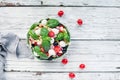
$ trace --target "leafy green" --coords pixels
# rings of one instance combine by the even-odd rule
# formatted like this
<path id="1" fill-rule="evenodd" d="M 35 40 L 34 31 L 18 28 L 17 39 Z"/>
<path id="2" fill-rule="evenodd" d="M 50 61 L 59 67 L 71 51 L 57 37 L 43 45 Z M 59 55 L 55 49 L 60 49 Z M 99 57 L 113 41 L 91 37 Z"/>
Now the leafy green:
<path id="1" fill-rule="evenodd" d="M 40 47 L 36 46 L 35 45 L 34 50 L 40 57 L 40 58 L 44 59 L 48 59 L 48 56 L 42 52 L 41 53 Z"/>
<path id="2" fill-rule="evenodd" d="M 43 40 L 42 42 L 42 46 L 47 53 L 50 48 L 50 41 L 46 40 Z"/>
<path id="3" fill-rule="evenodd" d="M 42 28 L 40 33 L 42 37 L 43 36 L 48 36 L 48 32 L 49 32 L 47 28 Z"/>
<path id="4" fill-rule="evenodd" d="M 70 42 L 70 37 L 68 33 L 64 33 L 64 40 L 68 42 Z"/>
<path id="5" fill-rule="evenodd" d="M 32 30 L 31 31 L 30 29 L 29 34 L 32 38 L 36 40 L 39 39 L 36 33 Z"/>
<path id="6" fill-rule="evenodd" d="M 37 26 L 40 24 L 38 23 L 34 23 L 30 28 L 30 30 L 32 30 Z"/>
<path id="7" fill-rule="evenodd" d="M 49 21 L 48 19 L 47 25 L 48 27 L 53 28 L 54 28 L 59 25 L 59 21 L 55 19 L 50 19 Z"/>
<path id="8" fill-rule="evenodd" d="M 42 40 L 44 41 L 45 40 L 50 41 L 52 39 L 50 37 L 46 36 L 47 37 L 42 36 Z"/>
<path id="9" fill-rule="evenodd" d="M 64 39 L 64 33 L 58 33 L 57 38 L 56 36 L 56 40 L 60 40 Z"/>

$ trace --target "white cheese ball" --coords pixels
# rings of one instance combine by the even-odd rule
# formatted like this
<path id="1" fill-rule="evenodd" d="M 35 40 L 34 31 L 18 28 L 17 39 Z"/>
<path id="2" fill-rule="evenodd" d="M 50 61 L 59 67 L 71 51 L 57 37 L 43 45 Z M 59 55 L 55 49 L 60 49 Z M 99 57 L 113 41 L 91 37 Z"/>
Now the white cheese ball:
<path id="1" fill-rule="evenodd" d="M 60 41 L 59 44 L 61 47 L 65 47 L 66 45 L 67 44 L 63 41 Z"/>
<path id="2" fill-rule="evenodd" d="M 47 19 L 46 21 L 45 19 L 41 21 L 41 24 L 45 26 L 47 23 Z"/>
<path id="3" fill-rule="evenodd" d="M 51 55 L 55 56 L 56 55 L 55 51 L 52 49 L 51 48 L 48 52 L 50 57 Z"/>
<path id="4" fill-rule="evenodd" d="M 37 56 L 35 57 L 39 56 L 35 51 L 33 52 L 34 56 Z"/>
<path id="5" fill-rule="evenodd" d="M 54 28 L 54 29 L 51 30 L 56 34 L 60 33 L 59 32 L 59 30 Z"/>
<path id="6" fill-rule="evenodd" d="M 54 42 L 54 38 L 51 38 L 51 39 L 50 43 L 53 44 Z"/>
<path id="7" fill-rule="evenodd" d="M 40 28 L 36 30 L 35 29 L 35 33 L 38 35 L 40 35 L 41 28 L 40 30 Z"/>

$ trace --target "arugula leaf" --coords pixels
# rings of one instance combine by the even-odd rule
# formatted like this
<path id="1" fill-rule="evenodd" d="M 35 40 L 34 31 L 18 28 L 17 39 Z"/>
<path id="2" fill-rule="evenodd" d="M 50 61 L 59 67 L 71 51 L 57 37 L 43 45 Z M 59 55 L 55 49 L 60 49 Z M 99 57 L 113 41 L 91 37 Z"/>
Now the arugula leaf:
<path id="1" fill-rule="evenodd" d="M 44 59 L 48 59 L 48 57 L 45 53 L 41 52 L 40 47 L 36 46 L 35 45 L 34 50 L 40 57 L 40 58 Z"/>
<path id="2" fill-rule="evenodd" d="M 30 30 L 32 30 L 37 26 L 40 24 L 38 23 L 34 23 L 30 28 Z"/>
<path id="3" fill-rule="evenodd" d="M 42 28 L 40 33 L 42 37 L 43 36 L 48 36 L 48 32 L 49 32 L 47 28 Z"/>
<path id="4" fill-rule="evenodd" d="M 48 27 L 53 28 L 57 27 L 59 25 L 59 21 L 55 19 L 50 19 L 49 21 L 48 19 L 47 25 Z"/>
<path id="5" fill-rule="evenodd" d="M 47 53 L 50 48 L 50 41 L 46 40 L 43 40 L 42 42 L 42 46 Z"/>

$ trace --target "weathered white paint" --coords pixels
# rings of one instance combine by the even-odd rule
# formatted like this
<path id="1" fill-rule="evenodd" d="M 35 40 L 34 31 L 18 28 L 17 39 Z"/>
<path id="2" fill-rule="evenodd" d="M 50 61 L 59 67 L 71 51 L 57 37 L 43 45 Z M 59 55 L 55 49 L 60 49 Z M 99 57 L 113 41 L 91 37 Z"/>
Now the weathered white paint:
<path id="1" fill-rule="evenodd" d="M 3 7 L 5 5 L 9 5 L 6 3 L 12 3 L 16 5 L 53 5 L 51 6 L 56 5 L 73 6 L 120 6 L 120 1 L 118 0 L 53 0 L 55 1 L 47 0 L 0 0 L 3 4 Z"/>
<path id="2" fill-rule="evenodd" d="M 57 6 L 61 5 L 68 6 L 85 6 L 83 7 L 4 7 L 0 8 L 0 28 L 1 32 L 12 32 L 18 35 L 21 39 L 26 39 L 26 34 L 29 28 L 33 22 L 36 22 L 43 18 L 50 17 L 48 16 L 59 19 L 61 22 L 67 26 L 71 34 L 72 39 L 71 44 L 66 55 L 64 57 L 68 57 L 69 63 L 66 65 L 62 65 L 60 62 L 62 58 L 58 59 L 54 61 L 40 61 L 35 58 L 29 59 L 31 58 L 18 58 L 18 59 L 13 55 L 8 55 L 5 70 L 8 72 L 5 72 L 5 73 L 7 80 L 62 80 L 69 80 L 68 76 L 68 72 L 72 71 L 76 72 L 76 76 L 75 80 L 120 80 L 120 40 L 120 25 L 120 8 L 119 10 L 120 5 L 120 1 L 118 0 L 64 0 L 53 0 L 55 1 L 47 0 L 0 0 L 0 6 L 7 6 L 32 5 L 39 6 L 43 5 L 52 6 Z M 78 27 L 78 26 L 75 21 L 79 18 L 83 19 L 84 23 L 82 27 Z M 65 11 L 65 15 L 61 18 L 57 17 L 57 13 L 60 9 Z M 86 64 L 86 68 L 83 70 L 81 70 L 77 67 L 82 63 Z M 22 56 L 24 57 L 25 55 L 23 52 Z M 97 7 L 92 7 L 92 6 L 96 6 Z M 84 7 L 87 6 L 89 7 Z M 22 41 L 25 42 L 24 40 Z"/>
<path id="3" fill-rule="evenodd" d="M 8 80 L 62 80 L 60 79 L 65 80 L 70 80 L 68 76 L 68 73 L 44 73 L 36 72 L 38 73 L 34 72 L 8 72 L 6 73 L 7 79 Z M 95 79 L 100 80 L 119 80 L 120 78 L 120 73 L 113 73 L 109 72 L 111 73 L 76 73 L 76 77 L 75 80 L 97 80 Z"/>
<path id="4" fill-rule="evenodd" d="M 106 8 L 88 7 L 52 7 L 3 7 L 5 8 L 0 8 L 0 28 L 1 32 L 12 32 L 16 34 L 21 38 L 26 38 L 26 34 L 28 30 L 32 24 L 32 23 L 37 22 L 41 19 L 44 18 L 49 17 L 56 18 L 61 22 L 66 25 L 69 30 L 71 34 L 71 38 L 74 39 L 120 39 L 120 19 L 120 9 L 118 8 Z M 65 15 L 62 17 L 61 18 L 57 16 L 57 12 L 61 9 L 65 11 Z M 84 24 L 80 27 L 78 26 L 76 22 L 78 18 L 84 19 L 83 20 Z"/>
<path id="5" fill-rule="evenodd" d="M 84 63 L 86 64 L 87 68 L 84 70 L 83 71 L 120 71 L 120 69 L 117 69 L 117 67 L 120 67 L 120 42 L 118 41 L 71 41 L 71 44 L 66 55 L 65 55 L 61 58 L 57 59 L 53 61 L 43 61 L 45 60 L 40 61 L 35 58 L 33 59 L 29 59 L 29 57 L 25 58 L 21 58 L 17 59 L 16 58 L 12 56 L 12 59 L 10 54 L 7 59 L 6 70 L 9 71 L 13 70 L 22 71 L 47 71 L 60 72 L 69 71 L 82 71 L 78 68 L 79 64 Z M 69 63 L 68 64 L 64 66 L 61 64 L 61 60 L 63 57 L 67 57 L 69 61 Z M 29 53 L 24 53 L 26 54 L 22 54 L 22 56 L 27 56 L 25 55 Z M 25 40 L 22 41 L 25 42 Z M 71 69 L 72 67 L 72 70 Z"/>

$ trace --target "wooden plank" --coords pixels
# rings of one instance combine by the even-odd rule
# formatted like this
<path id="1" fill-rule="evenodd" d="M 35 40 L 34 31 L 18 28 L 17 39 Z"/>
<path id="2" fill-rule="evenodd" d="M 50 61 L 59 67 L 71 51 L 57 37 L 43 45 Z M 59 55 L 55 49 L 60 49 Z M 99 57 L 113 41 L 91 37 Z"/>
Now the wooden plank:
<path id="1" fill-rule="evenodd" d="M 62 79 L 63 80 L 69 80 L 68 73 L 42 73 L 38 72 L 40 73 L 32 72 L 7 72 L 5 73 L 6 75 L 6 80 L 57 80 L 55 79 L 60 80 Z M 75 80 L 97 80 L 95 79 L 100 80 L 119 80 L 120 78 L 120 73 L 76 73 L 75 72 L 76 76 Z"/>
<path id="2" fill-rule="evenodd" d="M 120 41 L 71 41 L 70 45 L 68 49 L 67 55 L 71 57 L 74 55 L 77 57 L 79 55 L 101 55 L 106 56 L 111 55 L 115 56 L 113 55 L 120 55 Z M 27 45 L 26 40 L 21 40 L 21 42 L 25 47 Z M 108 59 L 106 58 L 108 57 L 104 58 L 104 59 Z M 24 53 L 23 55 L 25 55 Z M 119 60 L 119 57 L 118 58 Z"/>
<path id="3" fill-rule="evenodd" d="M 110 61 L 112 62 L 108 61 L 109 62 L 102 61 L 92 61 L 94 62 L 90 61 L 68 61 L 70 62 L 66 65 L 62 65 L 60 61 L 62 60 L 57 61 L 59 60 L 55 61 L 41 61 L 34 59 L 26 59 L 22 60 L 20 59 L 18 60 L 13 60 L 13 61 L 11 60 L 7 61 L 5 70 L 8 71 L 28 71 L 26 72 L 34 71 L 49 72 L 67 72 L 71 71 L 78 72 L 109 72 L 120 71 L 120 62 L 114 61 Z M 79 69 L 79 65 L 82 63 L 86 64 L 86 68 L 83 70 Z M 76 58 L 78 58 L 77 56 Z"/>
<path id="4" fill-rule="evenodd" d="M 0 8 L 0 15 L 1 19 L 0 22 L 1 26 L 0 28 L 1 32 L 12 32 L 16 34 L 21 38 L 26 38 L 26 34 L 28 30 L 32 23 L 37 22 L 41 19 L 44 18 L 48 17 L 52 18 L 56 18 L 61 22 L 67 26 L 71 34 L 71 38 L 74 39 L 120 39 L 120 19 L 120 12 L 119 8 L 107 8 L 89 7 L 69 7 L 60 7 L 62 8 L 56 7 L 18 7 L 11 7 L 7 8 L 3 7 L 5 8 Z M 57 16 L 57 11 L 61 9 L 65 11 L 65 15 L 62 17 L 61 18 Z M 76 20 L 79 18 L 83 19 L 84 24 L 80 27 L 77 25 Z M 73 14 L 70 14 L 71 13 Z"/>
<path id="5" fill-rule="evenodd" d="M 79 72 L 86 71 L 84 72 L 95 71 L 120 71 L 119 67 L 120 68 L 120 50 L 120 41 L 88 41 L 72 41 L 70 46 L 66 55 L 56 60 L 52 61 L 43 61 L 45 60 L 40 61 L 35 58 L 29 59 L 29 57 L 25 58 L 16 58 L 12 56 L 14 55 L 9 55 L 7 59 L 6 68 L 7 71 L 15 70 L 16 71 L 36 71 L 51 72 L 49 71 L 56 72 L 63 72 L 74 71 Z M 68 64 L 64 66 L 61 64 L 61 60 L 63 57 L 67 57 L 69 61 L 69 63 Z M 86 68 L 85 70 L 81 70 L 77 67 L 82 63 L 85 63 L 87 67 Z M 23 56 L 27 56 L 26 53 L 24 54 L 21 55 Z M 24 39 L 23 42 L 25 42 Z"/>
<path id="6" fill-rule="evenodd" d="M 120 6 L 120 1 L 118 0 L 104 0 L 106 1 L 102 0 L 57 0 L 53 1 L 49 0 L 0 0 L 1 2 L 1 6 L 3 6 L 8 5 L 6 6 L 13 5 L 17 5 L 15 6 L 24 5 L 53 5 L 60 6 L 58 5 L 71 6 Z"/>

